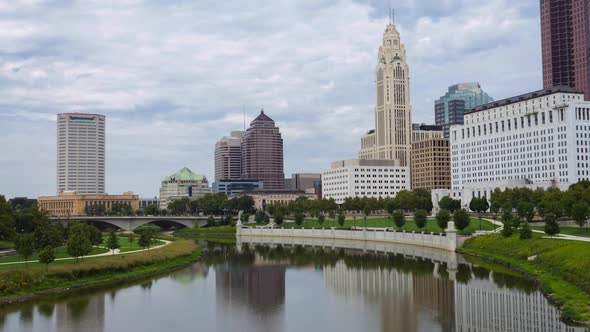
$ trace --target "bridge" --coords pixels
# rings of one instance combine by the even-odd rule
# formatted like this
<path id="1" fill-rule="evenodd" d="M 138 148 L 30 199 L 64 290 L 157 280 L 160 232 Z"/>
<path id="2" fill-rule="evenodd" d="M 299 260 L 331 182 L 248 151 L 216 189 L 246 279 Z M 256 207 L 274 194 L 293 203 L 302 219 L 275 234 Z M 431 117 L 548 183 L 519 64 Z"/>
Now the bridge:
<path id="1" fill-rule="evenodd" d="M 72 216 L 70 217 L 50 217 L 51 220 L 65 222 L 68 220 L 73 221 L 79 221 L 92 223 L 93 222 L 101 222 L 112 225 L 127 231 L 131 231 L 143 225 L 163 221 L 175 223 L 180 226 L 192 228 L 197 224 L 201 227 L 207 224 L 207 217 L 183 216 Z"/>

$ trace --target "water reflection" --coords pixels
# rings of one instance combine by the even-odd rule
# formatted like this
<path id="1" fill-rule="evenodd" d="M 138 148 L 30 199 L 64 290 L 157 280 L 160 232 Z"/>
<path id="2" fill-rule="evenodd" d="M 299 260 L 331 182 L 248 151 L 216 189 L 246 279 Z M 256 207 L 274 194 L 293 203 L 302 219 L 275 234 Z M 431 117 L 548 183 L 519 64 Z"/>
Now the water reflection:
<path id="1" fill-rule="evenodd" d="M 0 311 L 0 331 L 144 331 L 298 331 L 472 331 L 585 331 L 581 328 L 568 327 L 560 322 L 558 310 L 547 302 L 535 284 L 511 272 L 495 272 L 467 261 L 460 255 L 439 250 L 357 242 L 351 243 L 269 243 L 259 239 L 239 240 L 237 246 L 204 242 L 202 261 L 175 273 L 140 283 L 86 294 L 77 294 L 61 300 L 47 301 L 6 308 Z"/>

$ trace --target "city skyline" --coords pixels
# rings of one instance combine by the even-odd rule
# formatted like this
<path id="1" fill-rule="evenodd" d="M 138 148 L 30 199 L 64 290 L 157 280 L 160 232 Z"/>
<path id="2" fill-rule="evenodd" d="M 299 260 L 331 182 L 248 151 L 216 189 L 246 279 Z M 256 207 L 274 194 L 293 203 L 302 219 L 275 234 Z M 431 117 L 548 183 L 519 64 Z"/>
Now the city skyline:
<path id="1" fill-rule="evenodd" d="M 100 8 L 95 4 L 83 9 L 75 4 L 2 6 L 0 12 L 14 14 L 0 38 L 0 61 L 6 84 L 0 91 L 0 130 L 4 131 L 0 143 L 4 157 L 0 162 L 0 181 L 8 197 L 48 195 L 55 192 L 55 114 L 66 112 L 89 112 L 103 114 L 109 118 L 107 137 L 107 192 L 114 193 L 131 190 L 144 196 L 155 196 L 162 176 L 186 166 L 213 179 L 213 148 L 216 140 L 230 131 L 242 129 L 244 109 L 248 123 L 262 107 L 277 121 L 285 140 L 285 173 L 320 172 L 330 161 L 356 157 L 359 136 L 373 126 L 375 49 L 379 44 L 388 16 L 384 5 L 346 1 L 315 6 L 308 3 L 270 5 L 264 12 L 254 11 L 256 4 L 239 4 L 193 25 L 194 18 L 220 8 L 202 8 L 179 1 L 173 5 L 135 3 L 122 8 Z M 413 122 L 433 123 L 432 104 L 449 85 L 464 81 L 480 81 L 490 94 L 499 99 L 541 88 L 539 3 L 516 4 L 498 0 L 475 6 L 459 6 L 465 1 L 453 1 L 435 6 L 410 2 L 396 6 L 395 22 L 404 38 L 411 67 Z M 169 28 L 162 31 L 143 31 L 139 24 L 157 13 L 162 17 L 154 20 L 158 26 L 175 16 L 176 24 L 187 27 L 188 33 L 179 34 Z M 73 28 L 67 31 L 41 30 L 42 23 L 56 27 L 55 21 L 62 21 Z M 219 69 L 236 72 L 229 81 L 212 74 Z M 82 40 L 80 35 L 89 35 L 98 31 L 95 41 Z M 40 23 L 31 19 L 41 11 L 47 12 Z M 256 15 L 265 15 L 264 25 L 256 24 Z M 13 175 L 25 172 L 33 176 L 24 180 Z M 269 19 L 267 13 L 274 10 L 282 15 Z M 497 62 L 498 66 L 481 66 L 482 61 Z M 455 30 L 461 30 L 461 40 L 454 40 Z M 308 39 L 309 31 L 323 31 Z M 156 64 L 167 69 L 151 71 Z M 167 56 L 157 57 L 159 48 Z M 121 60 L 120 54 L 129 55 L 127 60 Z M 195 51 L 191 57 L 183 55 Z M 205 34 L 202 30 L 217 32 Z"/>

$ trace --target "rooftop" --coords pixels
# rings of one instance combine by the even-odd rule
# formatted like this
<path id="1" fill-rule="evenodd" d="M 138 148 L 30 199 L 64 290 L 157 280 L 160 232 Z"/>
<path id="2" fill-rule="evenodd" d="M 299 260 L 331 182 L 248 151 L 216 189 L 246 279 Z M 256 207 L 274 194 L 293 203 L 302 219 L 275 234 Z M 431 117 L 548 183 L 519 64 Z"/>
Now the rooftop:
<path id="1" fill-rule="evenodd" d="M 274 122 L 274 120 L 272 119 L 264 113 L 264 110 L 261 110 L 260 113 L 251 123 L 258 122 Z"/>
<path id="2" fill-rule="evenodd" d="M 517 96 L 504 99 L 492 102 L 479 106 L 475 107 L 470 110 L 465 112 L 465 114 L 469 114 L 494 108 L 508 105 L 519 102 L 527 101 L 533 99 L 558 93 L 567 93 L 584 94 L 573 88 L 565 86 L 560 86 L 558 87 L 552 87 L 554 88 L 540 90 L 524 94 Z"/>
<path id="3" fill-rule="evenodd" d="M 183 168 L 174 174 L 165 177 L 164 181 L 169 181 L 173 180 L 180 181 L 201 181 L 206 178 L 205 177 L 205 176 L 200 174 L 196 174 L 186 167 L 183 167 Z"/>

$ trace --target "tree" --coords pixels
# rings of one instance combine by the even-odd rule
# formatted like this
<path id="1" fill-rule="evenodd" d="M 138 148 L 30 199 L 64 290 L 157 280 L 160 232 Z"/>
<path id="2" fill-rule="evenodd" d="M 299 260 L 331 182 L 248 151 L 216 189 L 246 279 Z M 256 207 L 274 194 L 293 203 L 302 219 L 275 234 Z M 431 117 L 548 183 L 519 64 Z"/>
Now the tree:
<path id="1" fill-rule="evenodd" d="M 524 221 L 523 225 L 520 230 L 520 239 L 531 239 L 533 234 L 531 229 L 529 226 L 527 221 Z"/>
<path id="2" fill-rule="evenodd" d="M 33 234 L 28 233 L 18 236 L 15 242 L 15 248 L 19 255 L 23 257 L 25 261 L 26 266 L 28 266 L 28 259 L 34 252 L 34 238 Z"/>
<path id="3" fill-rule="evenodd" d="M 120 248 L 120 245 L 119 240 L 114 231 L 111 231 L 107 239 L 107 248 L 109 248 L 112 252 L 113 256 L 114 254 L 116 249 Z"/>
<path id="4" fill-rule="evenodd" d="M 103 240 L 102 234 L 99 229 L 91 225 L 86 225 L 89 236 L 90 241 L 93 246 L 97 246 L 102 244 Z"/>
<path id="5" fill-rule="evenodd" d="M 448 196 L 444 196 L 439 202 L 439 206 L 441 209 L 445 209 L 452 213 L 458 209 L 461 208 L 461 204 L 460 200 L 455 200 Z"/>
<path id="6" fill-rule="evenodd" d="M 4 196 L 0 195 L 0 240 L 12 240 L 15 234 L 15 220 L 11 205 L 7 202 Z"/>
<path id="7" fill-rule="evenodd" d="M 560 228 L 556 218 L 555 214 L 551 213 L 547 213 L 544 218 L 545 224 L 544 230 L 547 235 L 552 236 L 553 236 L 560 233 Z"/>
<path id="8" fill-rule="evenodd" d="M 277 208 L 274 212 L 274 216 L 273 216 L 275 224 L 279 225 L 279 226 L 283 224 L 284 218 L 284 213 L 283 209 Z"/>
<path id="9" fill-rule="evenodd" d="M 481 229 L 481 214 L 489 209 L 489 205 L 486 198 L 484 197 L 473 197 L 469 205 L 470 210 L 471 210 L 478 213 L 480 224 L 480 231 Z"/>
<path id="10" fill-rule="evenodd" d="M 241 216 L 241 220 L 240 220 L 243 224 L 247 224 L 249 220 L 250 217 L 248 213 L 244 212 L 243 212 Z"/>
<path id="11" fill-rule="evenodd" d="M 127 234 L 128 241 L 131 245 L 134 242 L 135 238 L 135 234 L 132 232 L 131 232 Z"/>
<path id="12" fill-rule="evenodd" d="M 398 229 L 401 229 L 405 224 L 405 217 L 404 213 L 400 210 L 395 210 L 392 215 L 394 223 Z"/>
<path id="13" fill-rule="evenodd" d="M 511 212 L 510 209 L 504 208 L 503 209 L 502 221 L 503 225 L 502 234 L 504 237 L 508 237 L 512 236 L 513 232 L 513 225 L 512 227 L 513 221 L 513 217 Z"/>
<path id="14" fill-rule="evenodd" d="M 268 214 L 264 213 L 263 216 L 263 223 L 265 224 L 269 224 L 270 222 L 270 218 Z"/>
<path id="15" fill-rule="evenodd" d="M 534 204 L 529 202 L 530 201 L 522 201 L 516 206 L 517 212 L 519 217 L 527 221 L 528 222 L 532 222 L 533 219 L 535 214 L 535 206 Z M 517 189 L 519 188 L 514 188 Z"/>
<path id="16" fill-rule="evenodd" d="M 79 257 L 82 257 L 90 253 L 92 248 L 92 245 L 87 225 L 75 222 L 69 226 L 70 227 L 66 250 L 69 255 L 73 257 L 76 257 L 76 261 L 79 262 Z"/>
<path id="17" fill-rule="evenodd" d="M 53 223 L 48 220 L 42 219 L 37 219 L 36 226 L 33 233 L 35 245 L 35 250 L 41 250 L 47 246 L 51 246 L 55 248 L 60 246 L 63 244 L 65 235 L 65 230 L 64 226 L 60 223 Z"/>
<path id="18" fill-rule="evenodd" d="M 328 213 L 330 220 L 331 218 L 332 223 L 333 225 L 333 223 L 336 219 L 336 211 L 332 209 L 331 210 L 330 209 Z"/>
<path id="19" fill-rule="evenodd" d="M 262 210 L 257 210 L 255 214 L 255 220 L 257 224 L 262 224 L 264 222 L 265 212 Z"/>
<path id="20" fill-rule="evenodd" d="M 300 212 L 296 212 L 294 215 L 295 222 L 297 226 L 301 226 L 303 222 L 305 217 L 304 213 Z"/>
<path id="21" fill-rule="evenodd" d="M 39 259 L 39 262 L 46 265 L 46 270 L 48 270 L 48 265 L 54 261 L 55 259 L 55 254 L 54 249 L 52 246 L 48 245 L 40 251 L 39 251 L 38 255 Z"/>
<path id="22" fill-rule="evenodd" d="M 427 223 L 427 218 L 428 214 L 426 210 L 422 209 L 419 209 L 415 211 L 414 216 L 414 221 L 419 229 L 421 229 L 425 227 Z"/>
<path id="23" fill-rule="evenodd" d="M 583 227 L 586 223 L 586 221 L 588 217 L 590 208 L 589 207 L 587 203 L 583 201 L 580 201 L 576 203 L 571 207 L 571 216 L 579 227 Z"/>
<path id="24" fill-rule="evenodd" d="M 446 229 L 449 221 L 450 221 L 451 217 L 451 216 L 448 210 L 444 209 L 441 209 L 436 215 L 436 217 L 437 223 L 440 228 L 444 230 Z"/>
<path id="25" fill-rule="evenodd" d="M 217 226 L 216 225 L 215 219 L 214 217 L 210 215 L 207 219 L 207 225 L 211 227 Z"/>
<path id="26" fill-rule="evenodd" d="M 233 222 L 233 216 L 231 214 L 227 214 L 223 219 L 223 224 L 226 225 L 231 225 Z"/>
<path id="27" fill-rule="evenodd" d="M 343 211 L 341 209 L 338 214 L 337 220 L 338 218 L 338 224 L 342 227 L 344 226 L 346 217 Z"/>
<path id="28" fill-rule="evenodd" d="M 154 204 L 149 204 L 151 205 L 147 205 L 144 209 L 145 214 L 148 215 L 158 215 L 158 206 Z"/>
<path id="29" fill-rule="evenodd" d="M 325 216 L 323 214 L 319 214 L 318 219 L 318 223 L 320 226 L 320 228 L 323 224 L 325 220 Z"/>
<path id="30" fill-rule="evenodd" d="M 461 230 L 461 231 L 468 227 L 470 222 L 470 218 L 469 215 L 466 210 L 462 209 L 458 209 L 454 214 L 453 216 L 457 229 Z"/>
<path id="31" fill-rule="evenodd" d="M 152 235 L 148 232 L 146 232 L 141 234 L 139 240 L 138 239 L 138 243 L 142 248 L 146 249 L 145 248 L 149 249 L 152 239 Z"/>

